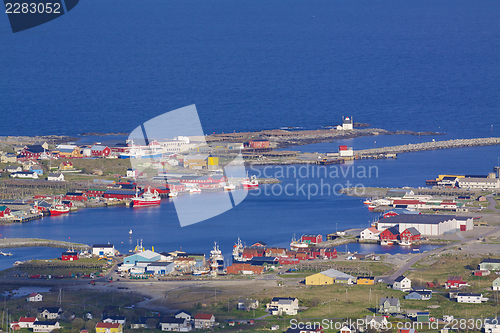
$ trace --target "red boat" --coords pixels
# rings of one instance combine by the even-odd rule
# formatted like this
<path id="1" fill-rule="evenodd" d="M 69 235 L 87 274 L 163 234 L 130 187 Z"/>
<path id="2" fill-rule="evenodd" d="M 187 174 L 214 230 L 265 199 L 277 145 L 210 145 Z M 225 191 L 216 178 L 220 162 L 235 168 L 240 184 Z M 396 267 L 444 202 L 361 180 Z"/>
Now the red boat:
<path id="1" fill-rule="evenodd" d="M 140 196 L 136 195 L 136 196 L 132 198 L 133 207 L 142 207 L 147 206 L 158 205 L 161 203 L 161 199 L 157 191 L 155 190 L 153 194 L 148 187 L 147 190 Z"/>
<path id="2" fill-rule="evenodd" d="M 245 178 L 242 182 L 243 188 L 248 188 L 246 189 L 253 188 L 257 188 L 259 184 L 257 179 L 255 175 L 251 176 L 249 179 L 247 174 L 247 178 Z"/>
<path id="3" fill-rule="evenodd" d="M 49 209 L 51 217 L 52 216 L 57 216 L 62 214 L 69 213 L 70 209 L 68 206 L 61 204 L 56 204 L 52 205 Z"/>

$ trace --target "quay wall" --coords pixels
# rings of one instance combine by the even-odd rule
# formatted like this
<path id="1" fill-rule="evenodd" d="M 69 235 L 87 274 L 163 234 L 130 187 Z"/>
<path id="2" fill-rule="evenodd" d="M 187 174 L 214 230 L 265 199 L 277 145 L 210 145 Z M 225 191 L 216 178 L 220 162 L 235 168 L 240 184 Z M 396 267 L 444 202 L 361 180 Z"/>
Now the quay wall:
<path id="1" fill-rule="evenodd" d="M 443 149 L 465 147 L 492 145 L 496 145 L 500 144 L 500 138 L 494 137 L 488 138 L 460 139 L 441 141 L 436 141 L 413 144 L 375 148 L 355 151 L 355 154 L 362 155 L 386 154 L 391 153 L 401 153 L 428 150 Z"/>

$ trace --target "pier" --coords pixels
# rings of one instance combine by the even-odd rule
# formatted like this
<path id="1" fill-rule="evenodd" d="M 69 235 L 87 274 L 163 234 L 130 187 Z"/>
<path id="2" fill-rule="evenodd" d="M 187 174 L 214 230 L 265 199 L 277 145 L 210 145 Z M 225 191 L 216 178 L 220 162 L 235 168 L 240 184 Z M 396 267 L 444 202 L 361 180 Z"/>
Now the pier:
<path id="1" fill-rule="evenodd" d="M 47 247 L 62 248 L 64 249 L 73 248 L 76 250 L 86 250 L 90 249 L 90 246 L 85 244 L 71 243 L 71 242 L 52 240 L 31 238 L 5 238 L 0 240 L 0 248 L 28 247 L 39 247 L 37 246 Z"/>
<path id="2" fill-rule="evenodd" d="M 453 148 L 470 147 L 492 145 L 496 145 L 500 144 L 500 138 L 494 137 L 488 138 L 460 139 L 441 141 L 434 141 L 415 144 L 411 144 L 385 147 L 361 150 L 356 151 L 355 154 L 362 156 L 370 156 L 384 154 L 393 154 L 428 150 L 445 149 Z"/>

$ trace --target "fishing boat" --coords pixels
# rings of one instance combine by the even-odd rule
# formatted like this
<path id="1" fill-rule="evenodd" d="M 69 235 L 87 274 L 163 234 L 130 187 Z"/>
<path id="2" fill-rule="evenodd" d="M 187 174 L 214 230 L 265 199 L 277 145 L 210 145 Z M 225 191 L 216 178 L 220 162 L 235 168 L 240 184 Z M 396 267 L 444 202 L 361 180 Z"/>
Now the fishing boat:
<path id="1" fill-rule="evenodd" d="M 131 237 L 133 232 L 132 229 L 129 230 L 129 234 Z"/>
<path id="2" fill-rule="evenodd" d="M 229 182 L 228 183 L 227 182 L 225 186 L 224 184 L 224 190 L 229 191 L 235 190 L 236 188 L 237 187 L 233 184 Z"/>
<path id="3" fill-rule="evenodd" d="M 197 193 L 201 193 L 201 189 L 197 188 L 192 188 L 189 190 L 190 194 Z"/>
<path id="4" fill-rule="evenodd" d="M 253 188 L 257 188 L 259 184 L 256 176 L 254 175 L 253 175 L 249 178 L 247 173 L 247 177 L 242 181 L 243 188 L 249 189 Z"/>
<path id="5" fill-rule="evenodd" d="M 372 203 L 371 199 L 367 199 L 363 201 L 363 204 L 367 204 L 368 205 Z"/>
<path id="6" fill-rule="evenodd" d="M 138 196 L 138 192 L 136 192 L 136 196 L 132 198 L 133 208 L 148 206 L 157 205 L 161 204 L 161 199 L 157 191 L 151 192 L 150 188 L 148 187 L 144 193 L 140 196 Z"/>
<path id="7" fill-rule="evenodd" d="M 242 242 L 240 238 L 238 237 L 237 243 L 234 246 L 233 244 L 232 261 L 234 263 L 239 263 L 251 260 L 251 258 L 245 258 L 243 257 L 243 253 L 244 247 Z"/>
<path id="8" fill-rule="evenodd" d="M 12 256 L 12 253 L 8 252 L 9 253 L 4 253 L 4 252 L 0 250 L 0 255 L 5 256 Z"/>
<path id="9" fill-rule="evenodd" d="M 216 275 L 222 273 L 224 266 L 224 258 L 221 251 L 220 250 L 218 245 L 217 242 L 214 242 L 214 247 L 211 251 L 210 260 L 210 264 L 211 270 L 213 275 Z"/>
<path id="10" fill-rule="evenodd" d="M 210 273 L 210 269 L 206 268 L 204 269 L 198 269 L 193 271 L 193 276 L 199 276 L 206 275 Z"/>
<path id="11" fill-rule="evenodd" d="M 410 246 L 412 245 L 411 241 L 407 240 L 404 240 L 400 242 L 399 245 L 402 246 Z"/>
<path id="12" fill-rule="evenodd" d="M 178 193 L 179 192 L 173 191 L 168 193 L 168 197 L 177 197 Z"/>
<path id="13" fill-rule="evenodd" d="M 49 208 L 50 215 L 52 216 L 56 216 L 64 214 L 69 213 L 70 209 L 71 208 L 63 204 L 59 201 L 55 201 L 53 205 Z"/>
<path id="14" fill-rule="evenodd" d="M 294 235 L 290 244 L 290 249 L 296 251 L 301 249 L 305 249 L 309 247 L 309 244 L 304 242 L 299 241 L 295 239 L 295 235 Z"/>
<path id="15" fill-rule="evenodd" d="M 381 240 L 380 244 L 384 246 L 387 245 L 393 245 L 394 243 L 393 241 L 389 240 Z"/>

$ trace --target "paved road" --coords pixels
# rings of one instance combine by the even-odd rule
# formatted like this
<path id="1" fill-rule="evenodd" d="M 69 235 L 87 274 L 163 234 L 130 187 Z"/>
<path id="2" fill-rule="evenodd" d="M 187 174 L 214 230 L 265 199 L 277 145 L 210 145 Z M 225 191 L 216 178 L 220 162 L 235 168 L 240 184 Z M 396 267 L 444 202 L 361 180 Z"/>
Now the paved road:
<path id="1" fill-rule="evenodd" d="M 443 247 L 439 247 L 439 248 L 416 255 L 389 277 L 383 278 L 386 283 L 392 283 L 398 276 L 402 275 L 418 261 L 440 251 L 448 249 L 457 245 L 456 243 L 452 243 Z M 492 230 L 486 232 L 480 235 L 476 238 L 473 238 L 466 241 L 463 243 L 467 243 L 477 241 L 477 238 L 481 237 L 485 237 L 489 235 L 500 231 L 500 226 Z"/>
<path id="2" fill-rule="evenodd" d="M 493 197 L 493 194 L 489 194 L 491 195 L 487 195 L 486 198 L 487 198 L 489 202 L 489 206 L 486 208 L 497 212 L 500 212 L 500 209 L 495 208 L 495 207 L 497 204 Z"/>

